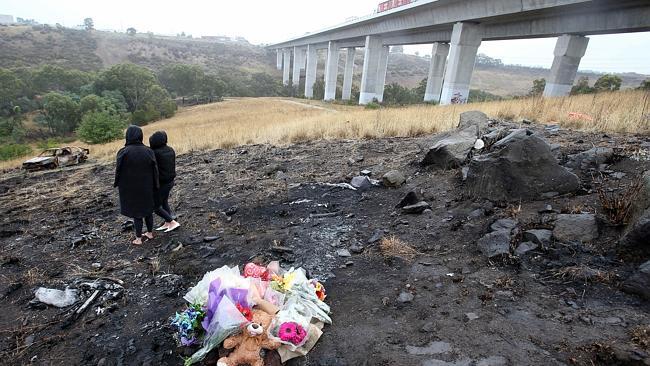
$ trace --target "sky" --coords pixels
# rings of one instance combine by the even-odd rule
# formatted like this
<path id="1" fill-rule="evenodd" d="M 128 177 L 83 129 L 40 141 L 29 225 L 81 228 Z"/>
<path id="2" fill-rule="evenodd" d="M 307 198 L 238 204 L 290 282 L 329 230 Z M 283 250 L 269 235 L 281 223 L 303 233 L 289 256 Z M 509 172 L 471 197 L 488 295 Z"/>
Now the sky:
<path id="1" fill-rule="evenodd" d="M 352 17 L 366 15 L 373 12 L 380 0 L 199 0 L 174 1 L 164 0 L 0 0 L 0 14 L 9 14 L 15 17 L 30 18 L 42 23 L 53 24 L 59 23 L 65 26 L 72 27 L 82 24 L 85 17 L 93 18 L 96 28 L 122 31 L 132 26 L 140 32 L 151 31 L 155 33 L 172 35 L 184 32 L 196 37 L 210 35 L 242 36 L 255 44 L 275 43 L 280 41 L 341 23 Z M 580 69 L 604 72 L 634 72 L 650 75 L 650 32 L 640 33 L 592 36 L 585 56 L 581 62 Z M 525 40 L 484 42 L 478 51 L 492 57 L 502 59 L 504 63 L 551 68 L 555 38 Z M 406 53 L 430 54 L 430 45 L 404 47 Z"/>

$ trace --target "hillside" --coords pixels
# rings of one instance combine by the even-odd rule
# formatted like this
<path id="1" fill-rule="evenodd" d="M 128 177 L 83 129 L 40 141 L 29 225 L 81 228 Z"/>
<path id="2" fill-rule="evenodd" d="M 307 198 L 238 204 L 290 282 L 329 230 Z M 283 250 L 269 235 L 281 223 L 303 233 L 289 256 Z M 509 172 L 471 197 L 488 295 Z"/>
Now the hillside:
<path id="1" fill-rule="evenodd" d="M 0 26 L 0 66 L 5 68 L 54 64 L 87 71 L 100 69 L 120 63 L 131 62 L 149 67 L 156 70 L 169 63 L 181 63 L 198 64 L 215 73 L 241 73 L 264 72 L 279 78 L 281 73 L 275 68 L 275 53 L 266 51 L 263 47 L 241 42 L 220 42 L 212 40 L 160 36 L 151 34 L 139 34 L 132 36 L 121 33 L 95 31 L 89 32 L 58 27 L 40 26 Z M 472 82 L 472 89 L 479 89 L 502 96 L 526 94 L 531 88 L 533 80 L 548 77 L 547 69 L 507 65 L 489 65 L 478 62 Z M 427 76 L 429 60 L 423 57 L 392 52 L 389 59 L 387 83 L 395 82 L 408 87 L 414 87 Z M 621 74 L 623 88 L 636 87 L 649 76 L 635 74 Z M 363 53 L 359 51 L 355 60 L 356 70 L 355 83 L 360 83 L 363 58 Z M 578 76 L 587 76 L 592 83 L 602 74 L 581 72 Z M 322 75 L 325 54 L 321 51 L 319 66 Z M 341 70 L 345 60 L 341 57 Z"/>
<path id="2" fill-rule="evenodd" d="M 0 67 L 36 66 L 46 64 L 53 64 L 88 71 L 97 70 L 120 63 L 130 62 L 146 66 L 156 70 L 169 63 L 181 63 L 198 64 L 213 72 L 227 71 L 256 72 L 265 72 L 279 75 L 274 66 L 275 58 L 268 56 L 266 50 L 260 47 L 240 42 L 223 43 L 198 39 L 156 36 L 147 34 L 140 34 L 129 36 L 125 34 L 97 31 L 88 32 L 59 27 L 39 26 L 0 26 L 0 47 L 3 51 L 0 57 Z"/>

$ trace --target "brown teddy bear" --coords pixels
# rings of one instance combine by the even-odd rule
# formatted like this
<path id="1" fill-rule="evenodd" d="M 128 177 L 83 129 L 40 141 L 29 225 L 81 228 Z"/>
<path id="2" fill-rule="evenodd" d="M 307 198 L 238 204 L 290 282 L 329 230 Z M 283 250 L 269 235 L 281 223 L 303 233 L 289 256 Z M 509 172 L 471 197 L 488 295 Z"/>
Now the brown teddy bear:
<path id="1" fill-rule="evenodd" d="M 234 349 L 228 357 L 224 357 L 218 360 L 217 366 L 237 366 L 243 364 L 247 364 L 251 366 L 264 366 L 264 362 L 260 355 L 261 349 L 274 350 L 278 349 L 281 344 L 268 338 L 267 331 L 271 323 L 273 316 L 259 309 L 252 309 L 253 319 L 251 323 L 243 330 L 241 334 L 227 338 L 223 344 L 225 349 Z"/>

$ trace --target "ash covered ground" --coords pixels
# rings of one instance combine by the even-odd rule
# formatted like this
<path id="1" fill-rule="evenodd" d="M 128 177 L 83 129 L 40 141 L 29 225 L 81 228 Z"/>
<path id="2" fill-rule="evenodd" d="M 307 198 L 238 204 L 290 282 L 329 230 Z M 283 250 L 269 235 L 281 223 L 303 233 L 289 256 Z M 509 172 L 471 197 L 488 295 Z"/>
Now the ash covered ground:
<path id="1" fill-rule="evenodd" d="M 301 266 L 325 283 L 334 324 L 325 328 L 323 337 L 307 357 L 290 361 L 291 365 L 650 365 L 650 302 L 625 283 L 640 273 L 639 266 L 650 259 L 649 243 L 624 244 L 621 239 L 632 225 L 613 225 L 600 196 L 623 196 L 650 167 L 648 136 L 618 136 L 560 130 L 554 126 L 528 125 L 491 121 L 489 131 L 523 127 L 548 142 L 561 165 L 571 165 L 579 178 L 579 189 L 567 194 L 549 193 L 534 199 L 491 199 L 468 193 L 461 168 L 441 169 L 420 164 L 438 137 L 380 139 L 365 141 L 323 141 L 280 147 L 260 145 L 182 155 L 178 159 L 178 178 L 171 198 L 183 227 L 177 232 L 159 235 L 141 247 L 131 246 L 132 232 L 119 213 L 117 193 L 112 187 L 114 164 L 89 163 L 75 168 L 29 174 L 18 171 L 4 172 L 0 181 L 0 365 L 181 365 L 184 351 L 177 347 L 168 318 L 184 307 L 183 294 L 208 271 L 226 265 L 242 265 L 250 261 L 280 260 L 284 267 Z M 32 300 L 38 287 L 63 289 L 68 286 L 79 290 L 80 300 L 71 307 L 55 308 Z M 335 184 L 348 183 L 363 170 L 374 180 L 395 169 L 407 180 L 395 189 L 379 185 L 355 191 Z M 573 155 L 596 147 L 612 148 L 604 160 L 575 163 Z M 506 237 L 509 253 L 492 253 L 485 245 L 486 235 Z M 529 230 L 550 230 L 551 239 L 540 237 L 534 249 L 521 248 L 521 243 L 536 243 Z M 411 192 L 409 203 L 427 202 L 428 209 L 405 210 L 396 206 Z M 591 227 L 579 219 L 588 216 L 595 219 Z M 583 233 L 586 240 L 563 240 Z M 569 218 L 568 228 L 556 228 Z M 85 310 L 78 310 L 95 293 Z M 576 225 L 569 220 L 581 214 Z"/>

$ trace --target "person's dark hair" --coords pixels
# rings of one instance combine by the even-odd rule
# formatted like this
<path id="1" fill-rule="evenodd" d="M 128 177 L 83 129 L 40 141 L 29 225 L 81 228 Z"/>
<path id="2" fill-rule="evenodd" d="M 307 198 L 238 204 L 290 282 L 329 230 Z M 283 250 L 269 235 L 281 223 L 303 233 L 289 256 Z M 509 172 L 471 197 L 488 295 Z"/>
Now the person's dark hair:
<path id="1" fill-rule="evenodd" d="M 166 145 L 168 140 L 167 135 L 165 131 L 158 131 L 156 132 L 150 136 L 149 140 L 149 144 L 152 149 L 163 147 Z"/>
<path id="2" fill-rule="evenodd" d="M 141 128 L 137 126 L 132 125 L 127 128 L 125 135 L 126 142 L 126 146 L 127 145 L 142 143 L 143 139 L 143 132 Z"/>

